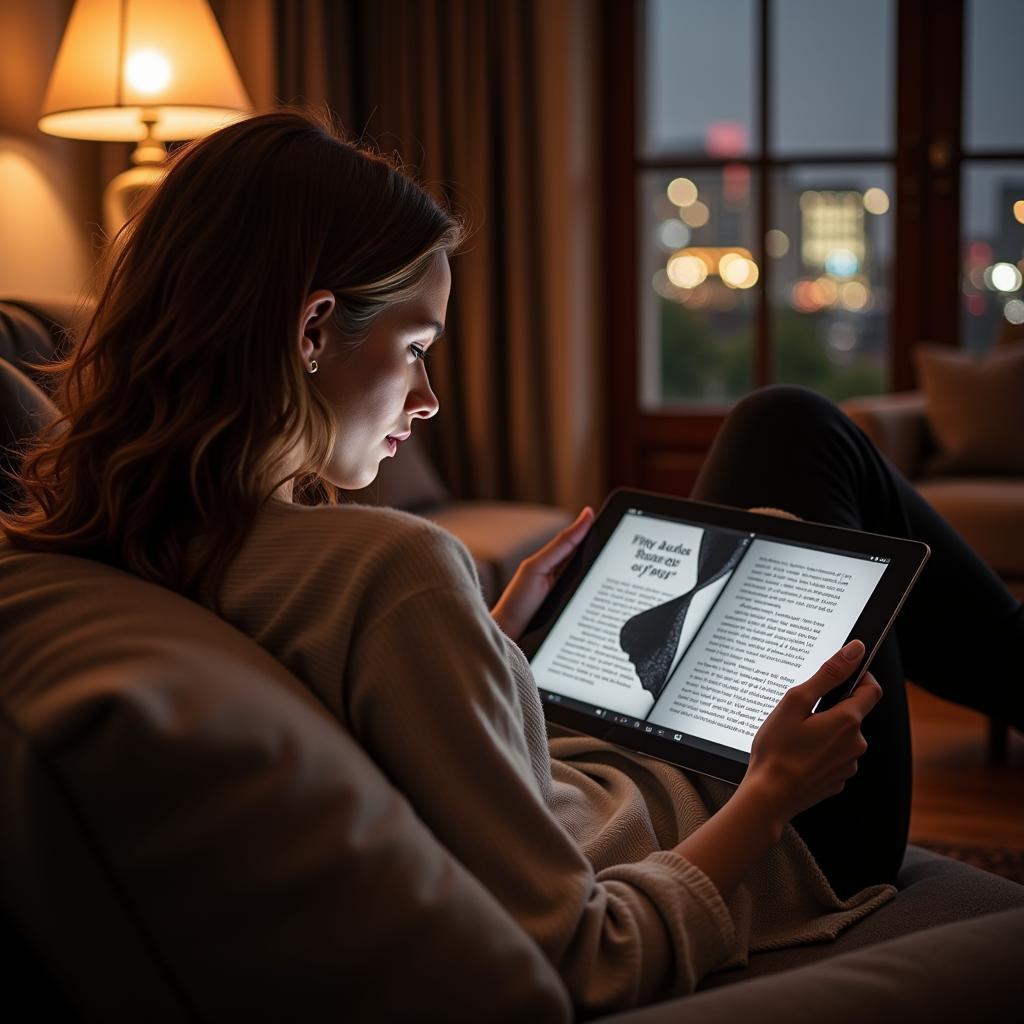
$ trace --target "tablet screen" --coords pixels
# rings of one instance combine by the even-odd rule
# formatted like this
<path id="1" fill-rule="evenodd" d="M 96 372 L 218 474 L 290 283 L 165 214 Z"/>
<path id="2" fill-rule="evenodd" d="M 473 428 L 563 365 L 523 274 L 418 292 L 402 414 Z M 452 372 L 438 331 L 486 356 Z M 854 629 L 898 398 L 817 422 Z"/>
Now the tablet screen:
<path id="1" fill-rule="evenodd" d="M 543 698 L 616 723 L 746 761 L 755 733 L 788 688 L 809 678 L 847 639 L 889 566 L 888 556 L 813 546 L 756 533 L 662 517 L 629 507 L 530 661 Z"/>

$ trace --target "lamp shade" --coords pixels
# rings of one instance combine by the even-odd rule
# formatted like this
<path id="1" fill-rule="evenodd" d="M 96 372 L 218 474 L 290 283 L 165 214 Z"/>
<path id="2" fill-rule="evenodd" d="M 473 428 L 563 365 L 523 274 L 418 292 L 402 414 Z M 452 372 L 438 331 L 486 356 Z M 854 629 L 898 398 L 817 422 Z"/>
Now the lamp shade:
<path id="1" fill-rule="evenodd" d="M 207 0 L 77 0 L 69 18 L 48 87 L 39 124 L 40 131 L 65 137 L 99 140 L 135 141 L 144 136 L 143 111 L 152 125 L 152 137 L 163 141 L 200 137 L 248 111 L 252 106 Z"/>

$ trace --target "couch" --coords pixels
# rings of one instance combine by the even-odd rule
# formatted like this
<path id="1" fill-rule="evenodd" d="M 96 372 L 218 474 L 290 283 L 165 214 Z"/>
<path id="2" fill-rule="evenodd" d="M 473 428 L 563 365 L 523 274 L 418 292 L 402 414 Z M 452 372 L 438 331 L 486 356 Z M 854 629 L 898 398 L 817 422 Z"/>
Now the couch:
<path id="1" fill-rule="evenodd" d="M 556 972 L 502 908 L 431 835 L 401 796 L 297 678 L 236 630 L 191 601 L 111 567 L 69 556 L 20 552 L 0 540 L 0 912 L 9 933 L 5 1006 L 24 995 L 38 1011 L 54 998 L 65 1005 L 57 1019 L 107 1021 L 367 1020 L 568 1021 L 574 1016 Z M 895 900 L 845 932 L 836 943 L 757 954 L 746 969 L 711 974 L 698 994 L 613 1019 L 656 1022 L 761 1021 L 897 1019 L 1008 1020 L 1024 998 L 1024 887 L 919 849 L 909 849 Z M 377 941 L 369 945 L 359 922 L 372 918 Z"/>
<path id="2" fill-rule="evenodd" d="M 981 474 L 938 475 L 929 471 L 937 446 L 926 415 L 926 399 L 920 390 L 879 396 L 850 399 L 843 404 L 843 409 L 867 434 L 879 449 L 915 486 L 1019 598 L 1024 599 L 1024 476 Z M 1006 760 L 1008 725 L 993 718 L 989 730 L 989 758 L 996 764 Z"/>
<path id="3" fill-rule="evenodd" d="M 568 1021 L 575 1017 L 557 973 L 503 909 L 432 836 L 398 792 L 298 679 L 232 627 L 185 598 L 110 567 L 70 556 L 20 552 L 0 540 L 0 948 L 6 968 L 5 1007 L 30 1006 L 40 1019 L 107 1021 L 365 1020 Z M 625 1022 L 799 1021 L 884 1019 L 1006 1020 L 1019 1010 L 1024 993 L 1018 955 L 1024 946 L 1024 887 L 912 846 L 899 875 L 897 898 L 829 944 L 756 954 L 746 968 L 708 975 L 695 995 L 605 1018 Z M 20 378 L 7 374 L 18 416 L 45 418 L 53 413 Z M 359 923 L 373 917 L 377 939 L 371 946 Z M 59 344 L 59 319 L 40 322 Z"/>

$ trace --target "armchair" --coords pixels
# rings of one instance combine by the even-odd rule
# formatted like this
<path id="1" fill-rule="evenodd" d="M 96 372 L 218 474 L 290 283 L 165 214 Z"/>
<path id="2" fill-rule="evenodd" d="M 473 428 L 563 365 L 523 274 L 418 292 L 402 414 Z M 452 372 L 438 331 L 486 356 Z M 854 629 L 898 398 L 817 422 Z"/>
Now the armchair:
<path id="1" fill-rule="evenodd" d="M 928 470 L 930 458 L 936 453 L 936 445 L 928 424 L 924 394 L 920 390 L 881 396 L 850 399 L 843 406 L 844 410 L 865 432 L 880 450 L 915 486 L 1019 598 L 1024 599 L 1024 477 L 980 475 L 931 475 Z M 989 728 L 989 758 L 995 763 L 1001 763 L 1006 757 L 1008 730 L 1006 723 L 992 718 Z"/>

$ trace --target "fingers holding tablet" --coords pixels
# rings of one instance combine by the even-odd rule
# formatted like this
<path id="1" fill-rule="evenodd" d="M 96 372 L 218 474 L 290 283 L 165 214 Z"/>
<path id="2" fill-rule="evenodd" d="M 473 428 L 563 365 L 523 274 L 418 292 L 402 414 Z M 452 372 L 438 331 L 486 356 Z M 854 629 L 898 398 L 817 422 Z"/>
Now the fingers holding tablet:
<path id="1" fill-rule="evenodd" d="M 857 685 L 850 697 L 841 705 L 846 710 L 858 714 L 861 720 L 871 711 L 881 698 L 883 691 L 875 678 L 870 672 L 866 672 Z"/>
<path id="2" fill-rule="evenodd" d="M 808 713 L 815 709 L 821 699 L 848 680 L 864 656 L 865 648 L 861 641 L 856 639 L 850 641 L 821 665 L 817 672 L 804 682 L 794 687 L 786 695 L 792 701 L 798 701 L 805 706 Z"/>
<path id="3" fill-rule="evenodd" d="M 792 688 L 764 722 L 754 739 L 748 771 L 743 783 L 760 787 L 787 821 L 819 801 L 842 791 L 846 781 L 856 773 L 858 760 L 868 748 L 860 727 L 863 720 L 881 697 L 881 689 L 871 673 L 866 673 L 848 699 L 826 712 L 812 714 L 812 709 L 823 696 L 852 675 L 864 655 L 864 645 L 855 641 L 831 658 L 807 681 Z"/>

